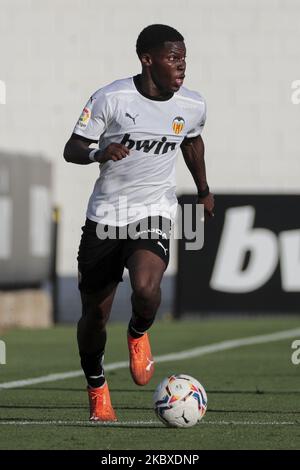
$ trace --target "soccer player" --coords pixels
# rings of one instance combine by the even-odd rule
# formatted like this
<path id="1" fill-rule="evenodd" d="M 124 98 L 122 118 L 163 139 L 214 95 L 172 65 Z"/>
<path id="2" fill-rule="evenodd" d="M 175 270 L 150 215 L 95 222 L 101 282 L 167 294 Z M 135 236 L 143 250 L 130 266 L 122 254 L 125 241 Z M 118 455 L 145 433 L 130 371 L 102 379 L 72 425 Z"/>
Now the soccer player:
<path id="1" fill-rule="evenodd" d="M 95 163 L 100 164 L 100 173 L 89 201 L 78 254 L 78 286 L 81 294 L 82 316 L 78 324 L 77 338 L 82 368 L 86 376 L 90 407 L 90 419 L 96 421 L 116 421 L 117 417 L 111 403 L 108 385 L 104 375 L 103 362 L 106 339 L 106 325 L 118 283 L 122 280 L 124 267 L 128 268 L 132 289 L 132 313 L 127 332 L 131 374 L 135 384 L 146 385 L 153 375 L 154 365 L 147 331 L 151 327 L 161 300 L 160 284 L 169 260 L 169 237 L 170 227 L 175 218 L 177 203 L 175 192 L 175 165 L 177 153 L 180 148 L 197 187 L 198 202 L 203 204 L 207 215 L 213 216 L 214 200 L 207 183 L 204 158 L 204 146 L 201 135 L 206 116 L 206 104 L 201 95 L 182 87 L 186 68 L 186 50 L 183 36 L 172 27 L 156 24 L 147 27 L 139 34 L 136 45 L 136 51 L 142 66 L 141 74 L 129 78 L 118 80 L 96 91 L 88 101 L 64 150 L 64 157 L 67 162 L 84 165 Z M 131 227 L 135 227 L 134 236 L 128 237 Z M 98 148 L 90 148 L 91 143 L 98 143 Z M 125 227 L 127 238 L 121 232 Z M 103 232 L 109 235 L 106 239 Z"/>

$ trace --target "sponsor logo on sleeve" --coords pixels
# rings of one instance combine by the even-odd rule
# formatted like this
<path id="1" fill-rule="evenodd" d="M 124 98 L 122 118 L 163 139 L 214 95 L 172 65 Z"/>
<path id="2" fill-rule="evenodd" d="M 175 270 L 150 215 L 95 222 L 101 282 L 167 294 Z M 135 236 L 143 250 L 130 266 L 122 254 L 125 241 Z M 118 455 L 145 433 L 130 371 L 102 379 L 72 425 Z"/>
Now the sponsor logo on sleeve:
<path id="1" fill-rule="evenodd" d="M 89 108 L 85 107 L 83 110 L 78 122 L 78 126 L 82 128 L 86 128 L 90 119 L 91 115 L 91 111 Z"/>

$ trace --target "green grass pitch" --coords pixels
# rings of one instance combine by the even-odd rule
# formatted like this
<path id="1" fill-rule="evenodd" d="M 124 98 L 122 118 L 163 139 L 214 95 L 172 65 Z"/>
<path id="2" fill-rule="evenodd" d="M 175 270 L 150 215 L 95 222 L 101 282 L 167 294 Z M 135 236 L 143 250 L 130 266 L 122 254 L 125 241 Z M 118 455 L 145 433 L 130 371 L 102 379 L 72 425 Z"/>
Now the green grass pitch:
<path id="1" fill-rule="evenodd" d="M 296 334 L 295 338 L 234 348 L 188 359 L 158 363 L 152 381 L 145 387 L 140 388 L 133 383 L 127 368 L 110 371 L 106 374 L 111 391 L 112 401 L 119 419 L 118 423 L 111 425 L 100 425 L 89 423 L 87 396 L 83 377 L 70 378 L 10 389 L 0 389 L 0 449 L 95 449 L 99 450 L 130 449 L 158 450 L 245 449 L 300 449 L 300 366 L 293 365 L 291 361 L 293 339 L 299 339 Z M 75 338 L 75 327 L 58 327 L 47 330 L 13 330 L 1 335 L 7 346 L 7 365 L 0 365 L 0 383 L 31 378 L 80 369 Z M 218 318 L 175 322 L 169 321 L 158 322 L 152 327 L 150 335 L 154 356 L 187 350 L 192 348 L 234 339 L 271 333 L 300 327 L 300 321 L 295 317 L 252 318 Z M 172 429 L 164 427 L 157 419 L 152 409 L 152 395 L 157 384 L 165 377 L 174 373 L 185 373 L 193 376 L 204 384 L 208 397 L 208 409 L 205 417 L 197 426 L 187 429 Z M 105 364 L 128 360 L 125 324 L 110 324 L 108 330 L 108 340 Z"/>

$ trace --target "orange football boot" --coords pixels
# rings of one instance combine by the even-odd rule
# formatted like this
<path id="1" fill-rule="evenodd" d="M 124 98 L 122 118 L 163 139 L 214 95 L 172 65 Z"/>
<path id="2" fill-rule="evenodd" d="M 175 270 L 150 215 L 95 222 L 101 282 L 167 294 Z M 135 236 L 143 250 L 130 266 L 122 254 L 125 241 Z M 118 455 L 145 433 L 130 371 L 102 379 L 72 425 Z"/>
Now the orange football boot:
<path id="1" fill-rule="evenodd" d="M 137 385 L 146 385 L 150 380 L 153 375 L 154 371 L 154 363 L 151 351 L 148 335 L 146 332 L 142 337 L 136 339 L 132 337 L 128 334 L 128 344 L 130 360 L 130 370 L 132 377 L 134 381 Z"/>
<path id="2" fill-rule="evenodd" d="M 90 409 L 90 421 L 118 421 L 114 410 L 111 404 L 110 394 L 107 382 L 103 386 L 97 388 L 87 387 L 89 399 Z"/>

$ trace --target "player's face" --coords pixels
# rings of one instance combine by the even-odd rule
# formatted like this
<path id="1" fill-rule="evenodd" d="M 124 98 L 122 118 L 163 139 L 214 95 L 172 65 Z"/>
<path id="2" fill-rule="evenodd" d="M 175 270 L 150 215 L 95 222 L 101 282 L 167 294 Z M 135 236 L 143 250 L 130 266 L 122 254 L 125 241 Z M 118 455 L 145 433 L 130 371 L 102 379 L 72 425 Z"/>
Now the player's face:
<path id="1" fill-rule="evenodd" d="M 150 69 L 151 77 L 154 83 L 159 90 L 164 93 L 177 92 L 182 85 L 184 80 L 186 67 L 186 50 L 184 42 L 179 41 L 177 42 L 165 42 L 163 47 L 151 52 L 151 62 Z"/>

